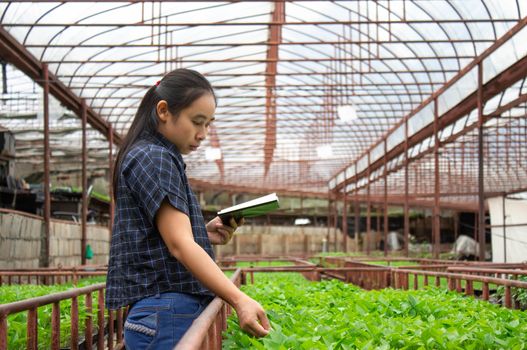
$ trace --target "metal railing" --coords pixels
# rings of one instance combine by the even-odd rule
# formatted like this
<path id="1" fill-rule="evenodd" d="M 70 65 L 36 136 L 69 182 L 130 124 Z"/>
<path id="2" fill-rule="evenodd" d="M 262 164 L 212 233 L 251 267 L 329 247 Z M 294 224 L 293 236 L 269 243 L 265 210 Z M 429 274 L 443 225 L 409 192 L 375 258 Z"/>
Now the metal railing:
<path id="1" fill-rule="evenodd" d="M 85 349 L 92 349 L 94 344 L 93 312 L 92 293 L 97 293 L 97 333 L 95 337 L 95 345 L 98 350 L 105 350 L 105 337 L 107 345 L 106 349 L 110 350 L 123 348 L 123 326 L 124 308 L 116 311 L 108 311 L 108 318 L 107 323 L 104 312 L 104 282 L 82 288 L 78 288 L 67 291 L 0 305 L 0 350 L 8 350 L 8 316 L 22 312 L 27 312 L 27 330 L 26 349 L 31 350 L 38 350 L 38 308 L 52 304 L 51 325 L 51 338 L 50 349 L 55 350 L 60 350 L 60 302 L 71 299 L 71 314 L 70 349 L 79 349 L 79 305 L 78 300 L 80 296 L 85 297 L 84 301 L 86 316 L 84 320 L 84 341 L 81 343 Z"/>
<path id="2" fill-rule="evenodd" d="M 85 278 L 89 277 L 102 276 L 106 275 L 108 267 L 100 265 L 83 265 L 83 266 L 59 268 L 47 268 L 25 269 L 0 269 L 0 285 L 27 284 L 45 285 L 60 284 L 70 282 L 76 284 L 80 278 Z"/>
<path id="3" fill-rule="evenodd" d="M 404 289 L 418 289 L 430 285 L 441 286 L 468 295 L 477 295 L 488 301 L 491 297 L 492 288 L 503 287 L 502 305 L 509 308 L 517 306 L 511 292 L 512 288 L 527 289 L 527 282 L 516 280 L 517 276 L 527 276 L 527 264 L 506 264 L 450 262 L 440 263 L 429 258 L 424 265 L 392 267 L 369 264 L 364 260 L 356 261 L 347 257 L 321 257 L 321 264 L 330 264 L 338 267 L 321 267 L 300 258 L 281 257 L 277 259 L 267 258 L 256 261 L 291 261 L 295 266 L 267 266 L 240 268 L 228 267 L 223 270 L 235 271 L 231 279 L 238 287 L 248 282 L 254 284 L 254 273 L 267 272 L 289 272 L 302 274 L 306 279 L 316 281 L 328 278 L 336 278 L 369 290 L 390 287 Z M 79 341 L 78 296 L 85 296 L 86 313 L 83 348 L 92 348 L 93 344 L 97 344 L 97 349 L 105 349 L 105 338 L 107 343 L 107 349 L 119 349 L 123 347 L 123 321 L 126 313 L 125 309 L 109 312 L 106 320 L 104 314 L 104 283 L 5 305 L 0 305 L 0 350 L 7 350 L 7 316 L 19 312 L 27 311 L 27 349 L 37 349 L 38 342 L 37 321 L 37 307 L 52 304 L 52 336 L 51 349 L 60 349 L 60 336 L 59 301 L 72 299 L 71 349 L 78 349 Z M 209 350 L 222 349 L 222 332 L 226 330 L 228 317 L 232 312 L 232 308 L 220 298 L 216 297 L 196 320 L 175 348 L 192 350 L 203 349 Z M 105 274 L 105 271 L 83 271 L 77 269 L 68 271 L 33 271 L 27 276 L 50 276 L 54 273 L 56 278 L 66 276 L 77 279 L 87 275 Z M 97 330 L 104 330 L 93 336 L 92 307 L 92 299 L 91 294 L 98 292 Z M 12 275 L 25 276 L 26 272 L 16 271 Z M 8 271 L 0 271 L 0 275 L 9 276 Z M 237 261 L 228 261 L 228 266 Z M 397 261 L 409 261 L 406 259 L 397 259 Z M 252 261 L 247 257 L 242 261 Z M 373 259 L 379 262 L 386 259 Z"/>
<path id="4" fill-rule="evenodd" d="M 452 291 L 463 292 L 467 295 L 475 295 L 477 290 L 479 293 L 484 301 L 489 301 L 490 292 L 489 285 L 504 286 L 504 291 L 503 306 L 509 308 L 513 307 L 511 292 L 511 287 L 527 289 L 527 282 L 501 278 L 446 272 L 426 271 L 403 269 L 392 269 L 392 275 L 393 287 L 407 290 L 411 288 L 415 290 L 429 285 L 429 278 L 434 281 L 435 286 L 439 287 L 443 285 L 442 281 L 446 281 L 447 288 Z M 410 281 L 412 281 L 412 285 L 410 288 Z"/>

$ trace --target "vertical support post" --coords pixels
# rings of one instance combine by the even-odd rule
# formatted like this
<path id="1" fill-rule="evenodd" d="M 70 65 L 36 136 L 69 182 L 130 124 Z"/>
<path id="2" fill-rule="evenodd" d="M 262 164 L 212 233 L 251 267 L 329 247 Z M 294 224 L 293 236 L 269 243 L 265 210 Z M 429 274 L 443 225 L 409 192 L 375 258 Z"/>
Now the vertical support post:
<path id="1" fill-rule="evenodd" d="M 484 180 L 483 146 L 483 122 L 484 124 L 483 115 L 483 72 L 482 61 L 478 65 L 478 87 L 477 96 L 478 118 L 478 205 L 479 221 L 478 225 L 479 235 L 479 261 L 485 261 L 485 225 Z"/>
<path id="2" fill-rule="evenodd" d="M 333 251 L 338 251 L 338 239 L 337 235 L 338 223 L 338 209 L 337 204 L 338 206 L 338 200 L 335 200 L 333 203 L 333 216 L 334 214 L 333 221 Z"/>
<path id="3" fill-rule="evenodd" d="M 355 252 L 357 253 L 360 251 L 359 246 L 360 223 L 361 218 L 360 213 L 360 204 L 358 199 L 359 195 L 358 181 L 356 181 L 355 184 L 355 219 L 354 223 L 355 229 Z M 356 161 L 354 165 L 355 169 L 355 174 L 357 174 L 357 163 Z"/>
<path id="4" fill-rule="evenodd" d="M 51 210 L 50 187 L 50 155 L 51 157 L 50 149 L 49 126 L 49 76 L 48 65 L 44 63 L 42 66 L 43 74 L 43 105 L 44 139 L 44 184 L 43 188 L 44 192 L 44 214 L 43 212 L 44 219 L 45 251 L 43 259 L 43 264 L 46 268 L 50 266 L 50 226 Z"/>
<path id="5" fill-rule="evenodd" d="M 382 211 L 382 206 L 377 205 L 376 207 L 375 205 L 376 219 L 376 238 L 378 233 L 380 236 L 381 230 L 381 226 L 380 219 Z"/>
<path id="6" fill-rule="evenodd" d="M 329 252 L 330 241 L 331 221 L 332 216 L 331 215 L 331 199 L 330 192 L 328 192 L 328 198 L 327 217 L 327 224 L 326 243 L 327 251 Z"/>
<path id="7" fill-rule="evenodd" d="M 27 319 L 27 327 L 26 331 L 27 347 L 28 350 L 37 350 L 38 344 L 38 330 L 37 326 L 38 322 L 38 317 L 37 306 L 28 310 Z"/>
<path id="8" fill-rule="evenodd" d="M 478 212 L 474 212 L 474 233 L 473 231 L 474 236 L 474 240 L 477 242 L 479 241 L 478 238 Z"/>
<path id="9" fill-rule="evenodd" d="M 405 129 L 404 152 L 404 206 L 403 210 L 404 214 L 404 225 L 403 223 L 404 231 L 404 253 L 407 258 L 409 255 L 409 179 L 408 162 L 409 164 L 408 155 L 408 118 L 405 118 Z"/>
<path id="10" fill-rule="evenodd" d="M 82 131 L 82 198 L 81 221 L 81 264 L 84 265 L 86 264 L 86 236 L 87 226 L 88 199 L 87 176 L 87 138 L 86 134 L 87 122 L 87 110 L 84 98 L 81 102 L 81 109 Z"/>
<path id="11" fill-rule="evenodd" d="M 109 153 L 109 192 L 110 196 L 109 219 L 109 231 L 111 236 L 113 224 L 115 212 L 115 199 L 113 195 L 113 175 L 114 171 L 113 150 L 113 142 L 114 144 L 113 135 L 113 128 L 110 123 L 108 129 Z"/>
<path id="12" fill-rule="evenodd" d="M 502 206 L 503 220 L 502 224 L 503 224 L 503 250 L 504 257 L 503 260 L 504 263 L 507 263 L 507 248 L 506 229 L 506 208 L 505 204 L 506 200 L 506 195 L 504 194 L 502 198 Z"/>
<path id="13" fill-rule="evenodd" d="M 440 210 L 439 205 L 440 187 L 439 160 L 439 151 L 438 108 L 438 103 L 437 98 L 434 101 L 434 200 L 432 224 L 433 232 L 433 258 L 438 260 L 440 252 Z"/>
<path id="14" fill-rule="evenodd" d="M 368 159 L 367 178 L 368 176 L 367 183 L 367 210 L 366 227 L 367 225 L 366 232 L 366 251 L 367 255 L 370 255 L 370 246 L 371 224 L 371 208 L 370 187 L 370 154 L 368 151 Z"/>
<path id="15" fill-rule="evenodd" d="M 86 312 L 85 325 L 85 345 L 87 349 L 92 349 L 93 345 L 93 331 L 92 308 L 92 293 L 90 292 L 85 295 L 85 308 Z"/>
<path id="16" fill-rule="evenodd" d="M 384 215 L 384 219 L 383 226 L 384 230 L 383 234 L 384 246 L 384 256 L 388 256 L 388 239 L 387 241 L 388 235 L 388 205 L 387 200 L 388 182 L 387 159 L 387 143 L 385 138 L 384 143 L 384 198 L 384 205 L 383 209 Z"/>
<path id="17" fill-rule="evenodd" d="M 459 221 L 459 213 L 456 211 L 455 210 L 453 214 L 454 224 L 454 241 L 456 241 L 458 237 Z"/>
<path id="18" fill-rule="evenodd" d="M 355 210 L 355 218 L 354 222 L 355 228 L 355 238 L 354 236 L 355 242 L 355 252 L 358 253 L 359 251 L 359 244 L 360 224 L 360 218 L 361 220 L 360 213 L 360 204 L 358 200 L 358 189 L 356 189 L 355 195 L 356 193 Z"/>
<path id="19" fill-rule="evenodd" d="M 342 239 L 343 245 L 343 252 L 347 252 L 348 227 L 347 218 L 347 194 L 345 190 L 344 189 L 343 206 L 342 221 L 343 241 Z"/>

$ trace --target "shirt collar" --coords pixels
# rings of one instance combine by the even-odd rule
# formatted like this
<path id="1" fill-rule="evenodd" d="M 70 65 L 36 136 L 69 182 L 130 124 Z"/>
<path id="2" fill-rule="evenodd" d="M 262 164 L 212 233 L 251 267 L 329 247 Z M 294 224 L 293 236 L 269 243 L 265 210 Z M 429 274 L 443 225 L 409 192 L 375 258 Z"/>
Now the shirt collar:
<path id="1" fill-rule="evenodd" d="M 156 131 L 154 134 L 148 136 L 148 139 L 152 141 L 154 143 L 163 147 L 167 149 L 171 155 L 173 155 L 176 160 L 177 160 L 179 164 L 183 166 L 183 169 L 186 169 L 186 165 L 180 152 L 175 145 L 160 133 Z"/>

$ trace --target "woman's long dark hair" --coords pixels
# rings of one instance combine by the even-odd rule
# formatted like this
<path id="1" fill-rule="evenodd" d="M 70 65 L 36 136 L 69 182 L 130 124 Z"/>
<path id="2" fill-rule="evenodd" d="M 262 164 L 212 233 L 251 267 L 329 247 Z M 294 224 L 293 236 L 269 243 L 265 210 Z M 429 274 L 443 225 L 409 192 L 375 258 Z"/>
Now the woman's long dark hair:
<path id="1" fill-rule="evenodd" d="M 132 146 L 140 139 L 150 135 L 154 135 L 157 131 L 158 125 L 158 120 L 156 108 L 159 101 L 164 100 L 167 102 L 168 110 L 177 118 L 182 110 L 188 107 L 196 100 L 205 94 L 210 93 L 216 99 L 212 86 L 204 76 L 194 70 L 184 69 L 177 69 L 165 75 L 156 85 L 149 88 L 142 100 L 132 123 L 123 141 L 117 154 L 114 169 L 112 185 L 114 198 L 117 198 L 116 194 L 121 166 L 126 155 Z"/>

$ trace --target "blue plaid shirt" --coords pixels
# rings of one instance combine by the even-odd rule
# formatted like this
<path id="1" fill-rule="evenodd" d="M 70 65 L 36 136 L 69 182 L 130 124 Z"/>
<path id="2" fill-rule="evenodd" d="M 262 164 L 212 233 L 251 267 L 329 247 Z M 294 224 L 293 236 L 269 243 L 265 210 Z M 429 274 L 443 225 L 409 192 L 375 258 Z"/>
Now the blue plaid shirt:
<path id="1" fill-rule="evenodd" d="M 185 165 L 181 155 L 175 146 L 159 133 L 136 142 L 124 158 L 119 175 L 116 203 L 116 212 L 112 233 L 106 289 L 106 305 L 110 310 L 131 304 L 148 296 L 170 291 L 202 295 L 213 295 L 175 258 L 171 255 L 155 224 L 154 218 L 162 202 L 166 198 L 172 206 L 189 216 L 195 241 L 214 259 L 214 254 L 208 237 L 205 224 L 198 201 L 190 187 L 185 172 Z"/>

